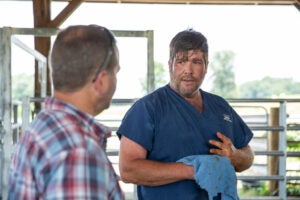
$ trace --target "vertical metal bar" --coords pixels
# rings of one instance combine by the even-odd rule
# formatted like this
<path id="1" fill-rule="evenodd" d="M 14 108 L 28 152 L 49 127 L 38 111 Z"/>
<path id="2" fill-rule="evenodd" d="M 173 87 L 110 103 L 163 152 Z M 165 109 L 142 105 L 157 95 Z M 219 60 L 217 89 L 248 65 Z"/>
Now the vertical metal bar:
<path id="1" fill-rule="evenodd" d="M 155 88 L 155 82 L 154 84 L 155 79 L 155 75 L 154 70 L 155 72 L 154 65 L 154 42 L 153 38 L 154 34 L 153 31 L 149 31 L 151 30 L 147 31 L 147 40 L 148 38 L 147 45 L 148 50 L 147 53 L 147 64 L 148 62 L 147 69 L 147 93 L 148 93 L 152 92 Z"/>
<path id="2" fill-rule="evenodd" d="M 8 172 L 8 168 L 10 161 L 10 157 L 13 149 L 12 144 L 11 129 L 12 131 L 11 118 L 12 103 L 11 90 L 11 39 L 10 41 L 11 35 L 11 28 L 5 27 L 0 29 L 0 89 L 0 119 L 3 123 L 4 130 L 0 137 L 0 148 L 1 152 L 0 157 L 1 155 L 0 162 L 1 162 L 0 167 L 0 190 L 2 199 L 6 199 L 7 193 Z"/>
<path id="3" fill-rule="evenodd" d="M 279 150 L 284 152 L 284 155 L 279 157 L 279 175 L 283 177 L 283 180 L 279 181 L 279 197 L 283 199 L 287 199 L 286 186 L 286 181 L 287 183 L 286 176 L 286 165 L 287 151 L 286 136 L 287 132 L 286 113 L 286 101 L 282 101 L 280 102 L 279 119 L 279 125 L 285 128 L 284 129 L 284 130 L 279 132 Z"/>
<path id="4" fill-rule="evenodd" d="M 18 123 L 18 109 L 19 105 L 17 104 L 13 104 L 13 124 L 17 125 Z M 12 138 L 13 136 L 13 144 L 15 144 L 18 140 L 18 129 L 19 129 L 16 125 L 14 129 L 13 127 L 13 131 L 12 134 L 13 132 Z"/>
<path id="5" fill-rule="evenodd" d="M 46 96 L 47 88 L 47 66 L 46 62 L 40 61 L 39 59 L 38 63 L 39 71 L 38 70 L 39 76 L 39 80 L 41 87 L 41 92 L 40 90 L 41 97 L 45 97 Z"/>
<path id="6" fill-rule="evenodd" d="M 0 197 L 2 200 L 3 193 L 2 195 L 3 188 L 2 183 L 3 185 L 3 175 L 4 159 L 4 153 L 3 140 L 1 139 L 0 142 L 0 184 L 1 182 L 0 187 Z M 0 119 L 0 130 L 1 138 L 2 138 L 2 137 L 5 133 L 5 132 L 2 119 Z"/>
<path id="7" fill-rule="evenodd" d="M 29 124 L 30 122 L 30 97 L 26 96 L 24 98 L 23 96 L 22 103 L 22 132 L 24 132 L 24 131 Z"/>

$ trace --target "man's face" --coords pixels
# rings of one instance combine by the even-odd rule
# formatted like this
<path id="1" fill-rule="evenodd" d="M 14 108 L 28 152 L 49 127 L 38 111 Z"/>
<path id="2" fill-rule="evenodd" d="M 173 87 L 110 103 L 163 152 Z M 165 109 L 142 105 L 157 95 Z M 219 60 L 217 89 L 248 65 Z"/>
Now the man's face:
<path id="1" fill-rule="evenodd" d="M 101 76 L 102 82 L 102 84 L 100 84 L 101 90 L 100 88 L 101 93 L 100 97 L 99 95 L 98 103 L 99 104 L 95 105 L 95 113 L 99 113 L 106 109 L 110 106 L 110 103 L 115 92 L 117 84 L 117 73 L 118 73 L 120 69 L 119 60 L 119 52 L 117 47 L 114 48 L 115 54 L 116 55 L 115 58 L 116 60 L 113 69 L 109 70 L 105 70 L 101 72 L 99 72 L 103 75 Z"/>
<path id="2" fill-rule="evenodd" d="M 117 61 L 116 64 L 111 72 L 108 73 L 107 80 L 107 87 L 105 89 L 105 95 L 104 95 L 107 102 L 107 108 L 108 108 L 112 98 L 115 92 L 117 84 L 117 73 L 118 73 L 120 69 L 119 60 L 119 53 L 118 48 L 115 48 L 115 52 Z"/>
<path id="3" fill-rule="evenodd" d="M 207 69 L 207 63 L 203 53 L 199 50 L 190 50 L 187 52 L 181 52 L 177 53 L 173 60 L 169 62 L 170 84 L 171 88 L 172 88 L 183 97 L 191 97 L 194 93 L 198 91 L 204 79 Z"/>

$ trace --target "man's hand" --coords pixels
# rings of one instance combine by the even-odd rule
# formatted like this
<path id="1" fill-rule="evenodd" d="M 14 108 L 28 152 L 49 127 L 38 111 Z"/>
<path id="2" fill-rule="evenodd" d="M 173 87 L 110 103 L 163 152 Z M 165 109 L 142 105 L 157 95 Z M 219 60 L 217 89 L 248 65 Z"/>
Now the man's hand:
<path id="1" fill-rule="evenodd" d="M 210 153 L 215 154 L 222 156 L 226 156 L 231 162 L 237 172 L 239 172 L 243 171 L 247 169 L 252 165 L 254 158 L 254 154 L 249 145 L 246 146 L 239 149 L 236 149 L 232 142 L 230 138 L 227 137 L 219 132 L 217 132 L 217 137 L 222 141 L 210 140 L 208 142 L 218 148 L 212 148 L 210 149 Z"/>
<path id="2" fill-rule="evenodd" d="M 219 132 L 217 132 L 217 136 L 221 141 L 222 142 L 214 140 L 209 140 L 209 143 L 213 145 L 218 148 L 212 148 L 210 149 L 210 153 L 215 154 L 222 156 L 226 156 L 230 161 L 231 159 L 231 158 L 234 154 L 236 151 L 236 149 L 229 138 Z"/>

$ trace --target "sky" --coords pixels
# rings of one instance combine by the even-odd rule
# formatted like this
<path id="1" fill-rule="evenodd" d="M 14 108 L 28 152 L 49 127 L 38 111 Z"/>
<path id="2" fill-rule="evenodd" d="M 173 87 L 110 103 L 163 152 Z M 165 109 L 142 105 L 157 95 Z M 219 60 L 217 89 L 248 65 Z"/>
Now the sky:
<path id="1" fill-rule="evenodd" d="M 291 78 L 295 81 L 300 81 L 300 77 L 297 69 L 300 68 L 299 54 L 300 50 L 300 11 L 293 6 L 271 6 L 253 5 L 247 6 L 195 5 L 190 4 L 177 5 L 155 4 L 128 4 L 120 3 L 116 4 L 102 3 L 84 3 L 62 24 L 61 28 L 77 24 L 96 24 L 104 26 L 112 30 L 154 30 L 154 60 L 163 64 L 167 72 L 168 50 L 169 42 L 176 33 L 187 28 L 193 28 L 203 33 L 208 39 L 210 60 L 216 52 L 227 50 L 234 52 L 234 64 L 235 78 L 237 85 L 250 81 L 259 80 L 266 76 L 278 78 Z M 119 81 L 115 97 L 139 97 L 141 88 L 137 87 L 141 80 L 145 78 L 146 68 L 146 39 L 130 39 L 118 38 L 120 53 L 121 70 L 118 75 Z M 0 26 L 24 27 L 29 28 L 33 27 L 32 2 L 28 1 L 0 1 Z M 53 2 L 51 10 L 54 18 L 67 4 L 60 2 Z M 211 85 L 210 70 L 202 88 L 209 88 Z M 13 63 L 21 61 L 18 50 L 14 49 Z M 12 72 L 29 71 L 26 67 L 19 68 L 15 67 Z M 22 58 L 22 63 L 29 58 L 27 55 Z M 33 45 L 31 40 L 28 45 Z M 24 38 L 25 43 L 28 38 Z"/>

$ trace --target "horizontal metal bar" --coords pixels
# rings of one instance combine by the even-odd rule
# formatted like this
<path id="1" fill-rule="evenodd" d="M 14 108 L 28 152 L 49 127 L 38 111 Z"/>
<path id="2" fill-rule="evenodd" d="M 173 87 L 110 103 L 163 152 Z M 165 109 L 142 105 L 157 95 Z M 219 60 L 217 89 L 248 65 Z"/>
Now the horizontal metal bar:
<path id="1" fill-rule="evenodd" d="M 260 155 L 273 156 L 284 156 L 284 152 L 282 151 L 254 151 L 255 155 L 260 156 Z M 300 157 L 300 152 L 296 152 L 288 151 L 290 152 L 286 152 L 287 157 Z"/>
<path id="2" fill-rule="evenodd" d="M 291 180 L 300 180 L 300 176 L 286 176 L 286 179 L 290 181 Z"/>
<path id="3" fill-rule="evenodd" d="M 276 102 L 274 103 L 289 102 L 300 103 L 300 99 L 228 99 L 226 100 L 230 102 L 231 103 L 261 103 L 261 102 L 265 103 Z M 115 99 L 113 100 L 120 101 L 130 103 L 134 100 L 135 101 L 136 99 Z"/>
<path id="4" fill-rule="evenodd" d="M 137 99 L 136 98 L 134 99 L 125 99 L 121 98 L 123 99 L 112 99 L 112 103 L 119 103 L 126 104 L 130 104 L 134 103 Z M 295 100 L 293 101 L 298 102 L 300 103 L 300 99 L 286 99 L 287 102 Z M 273 99 L 269 101 L 274 102 L 280 102 L 285 100 L 279 100 L 281 99 L 275 100 Z M 244 102 L 243 100 L 239 99 L 235 99 L 234 101 L 240 102 L 238 101 Z M 252 101 L 249 100 L 249 102 L 256 102 L 256 99 L 252 99 Z M 268 100 L 265 101 L 269 102 Z M 260 125 L 259 128 L 261 128 Z M 260 102 L 259 100 L 258 102 Z M 256 128 L 255 126 L 254 128 Z"/>
<path id="5" fill-rule="evenodd" d="M 12 103 L 13 106 L 19 106 L 20 105 L 21 107 L 22 103 L 21 101 L 13 100 Z"/>
<path id="6" fill-rule="evenodd" d="M 261 155 L 276 156 L 282 156 L 285 154 L 281 151 L 269 151 L 271 152 L 265 151 L 255 151 L 255 155 Z M 300 152 L 287 152 L 287 156 L 289 157 L 296 156 L 294 157 L 298 157 L 300 156 Z M 292 154 L 292 156 L 288 155 L 291 154 Z M 117 129 L 116 126 L 115 129 Z"/>
<path id="7" fill-rule="evenodd" d="M 292 197 L 282 198 L 278 196 L 265 196 L 261 197 L 261 196 L 259 197 L 250 197 L 240 198 L 240 200 L 300 200 L 300 197 Z"/>
<path id="8" fill-rule="evenodd" d="M 265 196 L 263 197 L 252 197 L 240 198 L 240 200 L 286 200 L 277 196 Z"/>
<path id="9" fill-rule="evenodd" d="M 237 179 L 240 180 L 252 181 L 265 180 L 276 180 L 280 181 L 284 180 L 284 176 L 280 176 L 272 175 L 270 176 L 237 176 Z"/>
<path id="10" fill-rule="evenodd" d="M 16 123 L 14 124 L 12 124 L 12 128 L 13 130 L 16 129 L 20 128 L 22 125 L 23 124 Z"/>
<path id="11" fill-rule="evenodd" d="M 60 30 L 61 29 L 53 28 L 18 28 L 8 27 L 3 27 L 7 29 L 11 29 L 11 31 L 12 35 L 30 35 L 42 37 L 48 37 L 56 35 Z M 118 37 L 148 37 L 149 33 L 153 31 L 151 30 L 139 31 L 135 31 L 117 30 L 112 30 L 113 33 Z"/>
<path id="12" fill-rule="evenodd" d="M 110 150 L 106 151 L 106 154 L 109 156 L 118 156 L 119 155 L 119 151 L 117 150 Z"/>
<path id="13" fill-rule="evenodd" d="M 264 176 L 237 176 L 237 179 L 243 181 L 243 180 L 246 181 L 251 181 L 268 180 L 275 180 L 280 181 L 284 180 L 284 176 L 271 175 L 267 176 L 268 175 Z M 286 180 L 300 180 L 300 176 L 286 176 Z"/>
<path id="14" fill-rule="evenodd" d="M 300 157 L 300 152 L 287 152 L 287 156 L 290 157 Z"/>
<path id="15" fill-rule="evenodd" d="M 112 103 L 119 104 L 130 104 L 134 103 L 137 99 L 112 99 Z"/>
<path id="16" fill-rule="evenodd" d="M 255 155 L 261 155 L 276 156 L 284 156 L 284 152 L 282 151 L 254 151 Z"/>
<path id="17" fill-rule="evenodd" d="M 284 127 L 282 126 L 249 126 L 250 129 L 254 131 L 261 131 L 259 130 L 264 131 L 262 130 L 269 131 L 284 131 Z"/>
<path id="18" fill-rule="evenodd" d="M 142 31 L 133 31 L 117 30 L 112 30 L 113 33 L 118 37 L 148 37 L 148 32 L 149 34 L 150 30 Z"/>
<path id="19" fill-rule="evenodd" d="M 296 130 L 294 131 L 299 130 L 300 130 L 300 124 L 287 124 L 287 130 Z"/>
<path id="20" fill-rule="evenodd" d="M 240 200 L 286 200 L 277 196 L 265 196 L 263 197 L 252 197 L 240 198 Z"/>
<path id="21" fill-rule="evenodd" d="M 48 28 L 20 28 L 4 27 L 5 28 L 10 28 L 13 35 L 30 35 L 44 37 L 48 37 L 54 35 L 56 35 L 59 30 L 60 29 Z"/>
<path id="22" fill-rule="evenodd" d="M 250 197 L 240 198 L 240 200 L 300 200 L 300 197 L 292 197 L 282 198 L 278 196 L 262 196 L 264 197 L 258 196 L 260 197 Z"/>
<path id="23" fill-rule="evenodd" d="M 115 104 L 130 104 L 134 103 L 137 99 L 112 99 L 112 103 Z M 40 102 L 44 101 L 44 98 L 38 98 L 32 97 L 31 99 L 30 97 L 30 102 Z"/>
<path id="24" fill-rule="evenodd" d="M 251 103 L 273 103 L 271 102 L 275 103 L 290 102 L 298 102 L 296 103 L 300 102 L 300 99 L 266 99 L 262 98 L 262 99 L 257 98 L 259 99 L 253 98 L 255 99 L 227 99 L 228 102 L 235 103 L 248 103 L 246 102 Z"/>
<path id="25" fill-rule="evenodd" d="M 39 97 L 32 97 L 34 98 L 30 98 L 29 101 L 32 102 L 41 102 L 41 103 L 46 99 L 42 97 L 41 98 Z"/>

